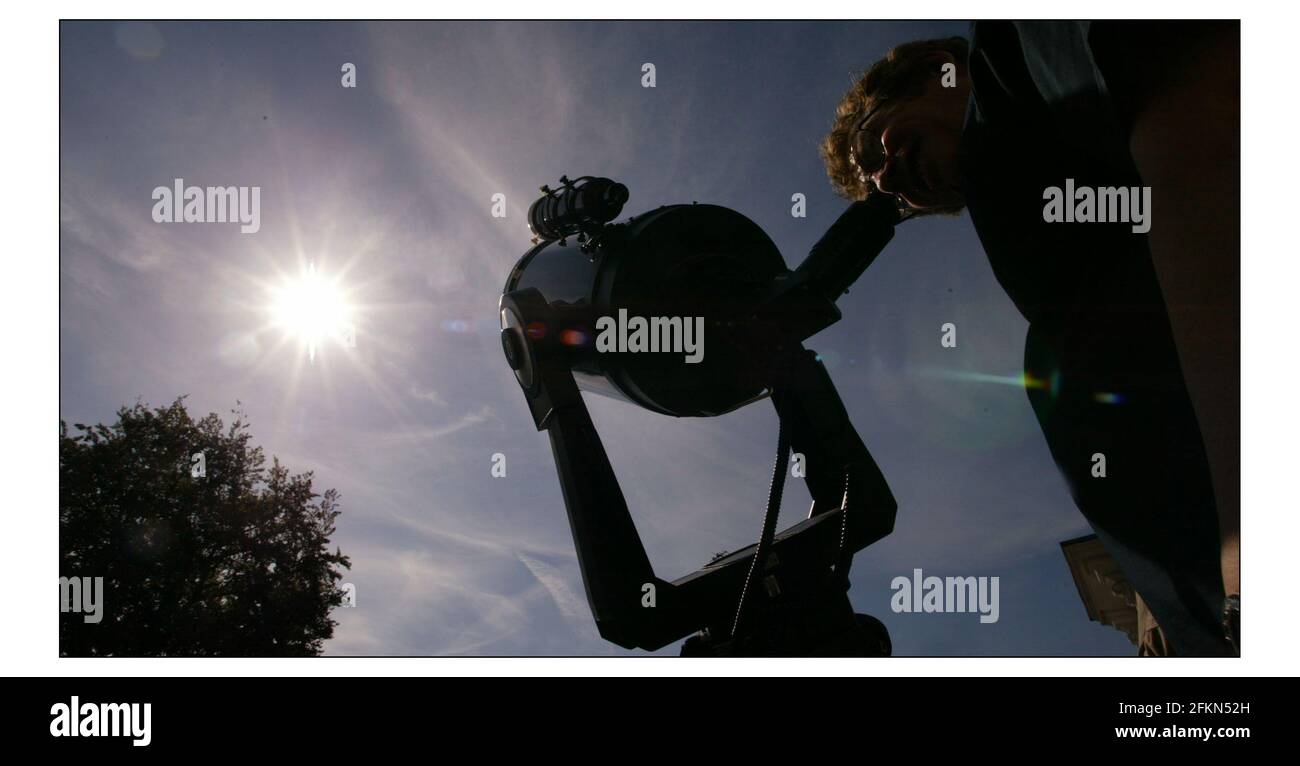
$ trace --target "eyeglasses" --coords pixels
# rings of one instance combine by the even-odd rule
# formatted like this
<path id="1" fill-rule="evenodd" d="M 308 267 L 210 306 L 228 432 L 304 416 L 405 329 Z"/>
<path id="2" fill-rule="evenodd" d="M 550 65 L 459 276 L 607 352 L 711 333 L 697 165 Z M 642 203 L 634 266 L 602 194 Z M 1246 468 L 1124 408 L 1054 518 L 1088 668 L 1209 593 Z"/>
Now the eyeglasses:
<path id="1" fill-rule="evenodd" d="M 878 110 L 878 106 L 869 111 L 857 122 L 849 141 L 849 153 L 852 164 L 856 166 L 863 181 L 867 181 L 886 164 L 887 158 L 882 142 L 882 137 L 877 131 L 867 128 L 866 124 Z"/>
<path id="2" fill-rule="evenodd" d="M 889 159 L 883 145 L 881 134 L 865 125 L 879 109 L 879 104 L 865 114 L 855 125 L 854 131 L 850 136 L 848 149 L 850 162 L 857 168 L 860 180 L 873 194 L 885 194 L 893 198 L 903 219 L 910 217 L 916 210 L 899 195 L 881 191 L 872 176 L 883 168 Z"/>

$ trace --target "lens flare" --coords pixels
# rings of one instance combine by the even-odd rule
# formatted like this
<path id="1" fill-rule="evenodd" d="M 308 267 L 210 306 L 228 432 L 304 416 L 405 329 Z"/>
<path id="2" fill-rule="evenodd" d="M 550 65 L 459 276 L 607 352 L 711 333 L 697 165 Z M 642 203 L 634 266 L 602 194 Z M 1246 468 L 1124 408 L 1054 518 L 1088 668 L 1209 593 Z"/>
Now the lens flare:
<path id="1" fill-rule="evenodd" d="M 562 331 L 560 335 L 560 342 L 565 345 L 574 347 L 587 345 L 589 338 L 586 333 L 579 329 L 568 328 Z"/>

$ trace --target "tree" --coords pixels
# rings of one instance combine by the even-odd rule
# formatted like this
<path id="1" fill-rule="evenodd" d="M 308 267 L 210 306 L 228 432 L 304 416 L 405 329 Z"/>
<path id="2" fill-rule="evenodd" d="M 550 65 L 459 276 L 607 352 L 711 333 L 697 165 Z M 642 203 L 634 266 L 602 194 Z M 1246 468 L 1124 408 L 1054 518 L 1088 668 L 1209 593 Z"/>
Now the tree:
<path id="1" fill-rule="evenodd" d="M 339 513 L 337 491 L 313 492 L 311 472 L 292 475 L 275 459 L 267 470 L 262 448 L 253 446 L 244 415 L 237 413 L 228 429 L 215 413 L 193 421 L 180 397 L 169 406 L 151 410 L 141 403 L 119 410 L 113 426 L 74 424 L 75 436 L 60 419 L 60 578 L 103 578 L 103 603 L 99 623 L 87 623 L 84 614 L 60 608 L 60 654 L 67 656 L 289 656 L 317 655 L 337 624 L 328 614 L 344 600 L 338 567 L 350 568 L 349 558 L 327 548 Z"/>

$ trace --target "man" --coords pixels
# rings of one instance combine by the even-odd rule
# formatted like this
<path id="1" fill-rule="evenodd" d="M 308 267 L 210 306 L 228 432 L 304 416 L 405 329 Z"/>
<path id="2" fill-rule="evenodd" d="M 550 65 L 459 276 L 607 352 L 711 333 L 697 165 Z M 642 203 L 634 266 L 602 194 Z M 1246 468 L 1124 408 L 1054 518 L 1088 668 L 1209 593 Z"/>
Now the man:
<path id="1" fill-rule="evenodd" d="M 1030 324 L 1025 353 L 1025 390 L 1077 504 L 1163 629 L 1143 636 L 1144 653 L 1166 644 L 1181 655 L 1219 656 L 1237 653 L 1239 464 L 1239 26 L 1234 23 L 1161 23 L 979 22 L 970 37 L 916 42 L 897 47 L 862 76 L 844 97 L 821 151 L 833 186 L 850 200 L 888 193 L 913 215 L 969 213 L 998 279 Z"/>

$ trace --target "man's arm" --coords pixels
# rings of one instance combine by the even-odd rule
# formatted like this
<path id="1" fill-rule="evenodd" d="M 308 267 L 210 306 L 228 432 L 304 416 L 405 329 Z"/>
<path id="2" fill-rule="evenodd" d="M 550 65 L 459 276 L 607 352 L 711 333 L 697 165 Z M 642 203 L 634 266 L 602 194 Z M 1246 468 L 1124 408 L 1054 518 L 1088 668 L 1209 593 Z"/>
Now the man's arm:
<path id="1" fill-rule="evenodd" d="M 1130 128 L 1130 150 L 1144 183 L 1152 188 L 1152 223 L 1148 242 L 1171 321 L 1181 365 L 1205 444 L 1210 466 L 1223 542 L 1221 560 L 1226 594 L 1239 594 L 1240 370 L 1240 39 L 1238 23 L 1200 23 L 1120 24 L 1094 31 L 1099 61 Z"/>

